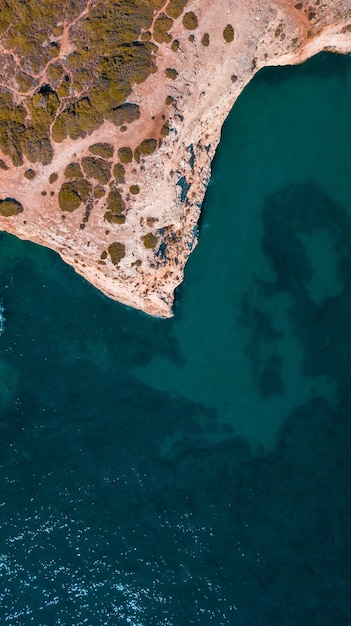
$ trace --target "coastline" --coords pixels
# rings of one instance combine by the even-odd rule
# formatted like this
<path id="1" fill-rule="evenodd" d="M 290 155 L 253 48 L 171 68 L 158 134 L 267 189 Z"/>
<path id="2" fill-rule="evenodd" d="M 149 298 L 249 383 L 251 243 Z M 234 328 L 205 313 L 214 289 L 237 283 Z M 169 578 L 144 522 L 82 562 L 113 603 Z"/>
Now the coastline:
<path id="1" fill-rule="evenodd" d="M 26 160 L 22 167 L 13 168 L 7 159 L 9 169 L 1 172 L 0 200 L 12 196 L 23 205 L 23 213 L 10 217 L 0 216 L 0 229 L 53 249 L 80 274 L 109 297 L 151 315 L 165 318 L 171 317 L 175 290 L 182 281 L 186 262 L 197 243 L 197 225 L 211 170 L 211 163 L 220 139 L 222 124 L 242 91 L 256 73 L 265 66 L 297 64 L 324 50 L 344 54 L 351 52 L 351 15 L 343 2 L 333 2 L 332 7 L 322 3 L 313 18 L 289 2 L 259 3 L 250 0 L 241 6 L 221 0 L 214 5 L 210 0 L 195 0 L 186 5 L 186 11 L 193 11 L 198 19 L 198 27 L 194 31 L 185 30 L 181 17 L 173 22 L 172 39 L 181 42 L 176 55 L 168 43 L 160 44 L 156 55 L 157 71 L 136 87 L 129 99 L 140 107 L 141 116 L 122 133 L 108 122 L 83 139 L 65 139 L 61 144 L 54 144 L 54 156 L 51 164 L 36 166 L 37 173 L 33 181 L 22 177 L 31 164 Z M 58 190 L 64 179 L 64 168 L 76 157 L 88 154 L 89 146 L 96 142 L 109 142 L 117 150 L 126 144 L 135 150 L 144 137 L 158 136 L 166 120 L 170 131 L 155 152 L 125 166 L 124 196 L 128 205 L 126 220 L 124 224 L 107 224 L 103 217 L 103 199 L 96 201 L 86 224 L 81 229 L 83 209 L 63 214 L 57 203 Z M 125 246 L 125 254 L 116 265 L 103 254 L 115 241 Z M 234 39 L 228 43 L 223 36 L 224 28 L 233 23 Z M 165 79 L 165 71 L 171 67 L 178 72 L 176 79 Z M 153 247 L 145 246 L 145 238 L 151 234 L 158 240 Z M 210 43 L 205 47 L 202 42 L 205 33 L 209 33 Z M 47 181 L 54 171 L 59 177 L 53 184 Z M 139 193 L 134 195 L 129 192 L 133 185 L 138 187 Z M 172 104 L 165 105 L 166 98 L 172 96 Z"/>

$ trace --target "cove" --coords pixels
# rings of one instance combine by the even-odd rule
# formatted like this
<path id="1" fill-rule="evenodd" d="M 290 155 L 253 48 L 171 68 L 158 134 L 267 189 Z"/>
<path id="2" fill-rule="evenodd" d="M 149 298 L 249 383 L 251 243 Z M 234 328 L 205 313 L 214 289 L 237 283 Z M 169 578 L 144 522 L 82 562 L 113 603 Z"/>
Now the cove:
<path id="1" fill-rule="evenodd" d="M 324 369 L 317 365 L 324 353 L 324 344 L 315 327 L 325 308 L 339 302 L 345 287 L 340 272 L 350 231 L 350 154 L 348 140 L 351 136 L 351 122 L 347 110 L 351 89 L 350 58 L 333 60 L 324 54 L 302 68 L 264 69 L 250 84 L 235 105 L 223 128 L 222 137 L 213 165 L 212 177 L 204 205 L 199 246 L 188 263 L 185 280 L 179 294 L 179 307 L 172 330 L 184 360 L 181 367 L 157 355 L 139 375 L 154 386 L 181 395 L 215 409 L 220 423 L 228 427 L 255 447 L 263 445 L 265 449 L 273 449 L 278 431 L 293 408 L 321 395 L 334 405 L 339 388 L 337 377 L 332 374 L 335 362 Z M 347 307 L 345 303 L 345 330 L 347 334 Z M 297 329 L 305 323 L 304 332 Z M 344 97 L 336 97 L 341 89 Z"/>
<path id="2" fill-rule="evenodd" d="M 349 524 L 351 507 L 350 402 L 351 320 L 350 122 L 351 59 L 322 54 L 300 67 L 267 69 L 259 73 L 238 100 L 224 127 L 204 205 L 198 247 L 190 257 L 172 321 L 152 319 L 105 298 L 50 251 L 0 233 L 0 296 L 6 321 L 0 340 L 0 623 L 21 626 L 104 625 L 117 626 L 250 626 L 343 625 L 350 622 L 351 538 Z"/>

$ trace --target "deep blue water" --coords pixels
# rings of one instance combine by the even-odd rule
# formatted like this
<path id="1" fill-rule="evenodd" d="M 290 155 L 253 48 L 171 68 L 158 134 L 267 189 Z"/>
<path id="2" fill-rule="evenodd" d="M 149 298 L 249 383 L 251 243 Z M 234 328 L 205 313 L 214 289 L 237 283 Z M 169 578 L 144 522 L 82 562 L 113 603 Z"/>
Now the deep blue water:
<path id="1" fill-rule="evenodd" d="M 0 623 L 21 626 L 91 625 L 174 626 L 193 625 L 234 626 L 345 626 L 351 622 L 351 454 L 351 321 L 351 115 L 351 58 L 320 55 L 301 67 L 262 70 L 242 94 L 225 124 L 204 206 L 199 244 L 188 263 L 185 280 L 178 292 L 173 320 L 155 320 L 106 299 L 49 251 L 0 233 L 0 297 L 5 308 L 6 326 L 0 340 Z"/>

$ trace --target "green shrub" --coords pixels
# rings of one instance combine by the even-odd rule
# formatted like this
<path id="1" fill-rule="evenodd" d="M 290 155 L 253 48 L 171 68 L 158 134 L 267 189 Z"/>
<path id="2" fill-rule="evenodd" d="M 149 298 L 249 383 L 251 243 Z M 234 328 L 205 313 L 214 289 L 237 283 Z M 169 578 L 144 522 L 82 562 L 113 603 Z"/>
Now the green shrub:
<path id="1" fill-rule="evenodd" d="M 125 181 L 125 170 L 124 166 L 120 163 L 118 163 L 114 165 L 113 170 L 113 175 L 117 183 L 124 183 Z"/>
<path id="2" fill-rule="evenodd" d="M 125 215 L 121 214 L 115 214 L 110 211 L 106 211 L 104 215 L 104 218 L 107 222 L 117 224 L 121 224 L 125 223 L 126 219 Z"/>
<path id="3" fill-rule="evenodd" d="M 81 163 L 83 170 L 88 177 L 93 178 L 102 184 L 106 184 L 110 180 L 111 174 L 111 164 L 107 161 L 100 158 L 90 157 L 84 157 L 81 161 Z"/>
<path id="4" fill-rule="evenodd" d="M 24 173 L 24 176 L 29 180 L 33 180 L 35 178 L 36 174 L 35 170 L 31 169 L 27 169 Z"/>
<path id="5" fill-rule="evenodd" d="M 169 43 L 172 38 L 169 32 L 171 30 L 173 23 L 172 19 L 161 13 L 155 22 L 153 33 L 154 38 L 157 43 Z"/>
<path id="6" fill-rule="evenodd" d="M 183 19 L 183 23 L 184 27 L 188 30 L 195 30 L 198 26 L 198 20 L 196 15 L 193 12 L 189 12 L 184 15 Z"/>
<path id="7" fill-rule="evenodd" d="M 125 209 L 125 204 L 122 197 L 120 192 L 116 189 L 112 189 L 109 193 L 107 199 L 107 206 L 109 210 L 111 213 L 116 215 L 122 213 Z"/>
<path id="8" fill-rule="evenodd" d="M 226 42 L 229 43 L 233 41 L 234 39 L 234 30 L 232 25 L 230 24 L 228 24 L 225 28 L 223 32 L 223 36 Z"/>
<path id="9" fill-rule="evenodd" d="M 71 212 L 75 210 L 80 206 L 81 202 L 86 200 L 91 192 L 92 186 L 89 182 L 83 179 L 78 179 L 78 180 L 66 182 L 62 184 L 59 194 L 59 205 L 62 210 Z"/>
<path id="10" fill-rule="evenodd" d="M 158 237 L 157 237 L 152 233 L 151 232 L 146 235 L 142 237 L 143 242 L 145 247 L 149 249 L 154 249 L 158 241 Z"/>
<path id="11" fill-rule="evenodd" d="M 118 126 L 122 126 L 126 124 L 129 124 L 140 118 L 140 109 L 138 105 L 133 103 L 125 103 L 120 106 L 114 109 L 110 110 L 106 112 L 105 117 L 115 125 Z"/>
<path id="12" fill-rule="evenodd" d="M 201 43 L 206 47 L 208 47 L 210 42 L 209 34 L 208 33 L 204 33 L 203 38 L 202 36 Z"/>
<path id="13" fill-rule="evenodd" d="M 121 260 L 125 257 L 125 247 L 123 243 L 115 242 L 108 246 L 108 252 L 110 255 L 111 260 L 114 265 L 118 265 Z"/>
<path id="14" fill-rule="evenodd" d="M 0 214 L 5 217 L 8 217 L 17 215 L 23 211 L 23 207 L 21 203 L 14 199 L 10 198 L 5 198 L 4 200 L 0 200 Z"/>
<path id="15" fill-rule="evenodd" d="M 165 73 L 166 77 L 172 80 L 174 80 L 176 79 L 178 75 L 178 71 L 176 69 L 172 68 L 166 68 Z"/>
<path id="16" fill-rule="evenodd" d="M 168 15 L 174 19 L 176 19 L 182 14 L 185 7 L 188 1 L 189 0 L 170 0 L 169 4 L 167 6 L 166 11 Z"/>
<path id="17" fill-rule="evenodd" d="M 113 145 L 106 143 L 97 143 L 95 144 L 94 144 L 89 147 L 89 151 L 93 154 L 101 157 L 105 159 L 110 159 L 112 158 L 114 153 L 114 149 Z"/>
<path id="18" fill-rule="evenodd" d="M 80 166 L 77 162 L 73 162 L 69 164 L 65 167 L 64 174 L 67 178 L 77 179 L 78 178 L 83 178 L 83 174 L 81 170 Z"/>
<path id="19" fill-rule="evenodd" d="M 130 147 L 121 147 L 118 151 L 118 155 L 121 162 L 122 163 L 127 164 L 131 162 L 133 158 L 133 153 Z"/>
<path id="20" fill-rule="evenodd" d="M 94 188 L 93 196 L 97 199 L 101 199 L 105 194 L 105 188 L 101 186 L 98 186 Z"/>
<path id="21" fill-rule="evenodd" d="M 139 164 L 141 156 L 145 156 L 150 155 L 156 150 L 157 146 L 157 141 L 154 139 L 146 139 L 141 142 L 141 143 L 134 151 L 134 158 Z"/>
<path id="22" fill-rule="evenodd" d="M 136 195 L 140 193 L 140 187 L 136 184 L 134 184 L 130 186 L 130 190 L 129 188 L 131 194 Z"/>
<path id="23" fill-rule="evenodd" d="M 80 205 L 82 200 L 75 188 L 72 187 L 71 183 L 65 182 L 62 186 L 59 192 L 59 205 L 62 211 L 72 212 L 77 209 Z"/>

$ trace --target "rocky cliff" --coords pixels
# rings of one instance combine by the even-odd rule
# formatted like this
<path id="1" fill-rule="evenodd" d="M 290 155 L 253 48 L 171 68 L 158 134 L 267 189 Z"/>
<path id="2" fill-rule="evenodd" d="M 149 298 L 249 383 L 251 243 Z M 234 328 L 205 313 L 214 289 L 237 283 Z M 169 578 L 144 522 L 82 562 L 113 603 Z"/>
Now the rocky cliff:
<path id="1" fill-rule="evenodd" d="M 0 229 L 56 250 L 66 262 L 108 296 L 153 315 L 170 317 L 175 289 L 182 280 L 185 263 L 197 241 L 197 225 L 213 157 L 220 138 L 221 127 L 239 94 L 262 66 L 300 63 L 321 50 L 343 53 L 351 52 L 351 0 L 318 0 L 314 1 L 266 0 L 96 0 L 50 3 L 50 11 L 42 0 L 30 0 L 15 12 L 13 2 L 5 2 L 0 15 Z"/>

